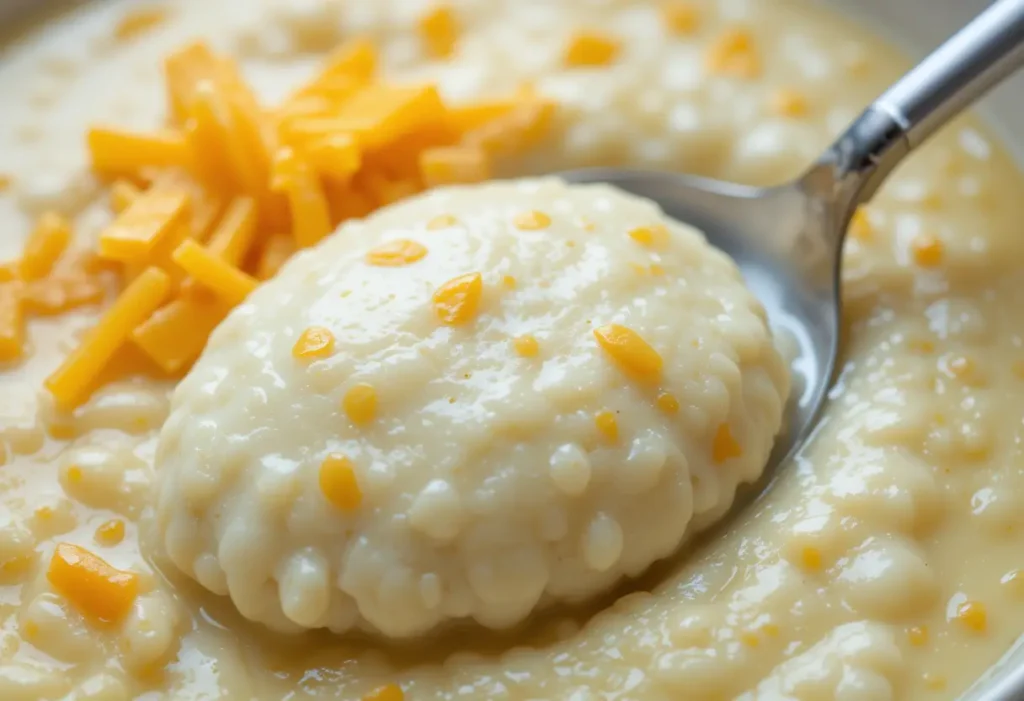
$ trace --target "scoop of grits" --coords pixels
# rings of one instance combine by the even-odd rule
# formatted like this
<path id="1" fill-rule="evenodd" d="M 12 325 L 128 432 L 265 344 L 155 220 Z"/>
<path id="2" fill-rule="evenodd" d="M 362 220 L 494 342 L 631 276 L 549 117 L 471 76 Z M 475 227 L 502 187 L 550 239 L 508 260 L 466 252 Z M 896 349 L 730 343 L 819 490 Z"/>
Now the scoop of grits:
<path id="1" fill-rule="evenodd" d="M 359 628 L 393 637 L 418 636 L 449 620 L 470 618 L 489 628 L 513 625 L 547 602 L 581 600 L 640 572 L 728 510 L 738 484 L 758 477 L 780 425 L 789 379 L 759 303 L 746 288 L 735 265 L 692 228 L 668 219 L 655 204 L 602 185 L 571 186 L 553 178 L 438 189 L 343 226 L 325 242 L 298 255 L 227 318 L 174 396 L 172 413 L 160 436 L 158 521 L 164 547 L 176 566 L 214 592 L 230 596 L 242 615 L 278 630 Z"/>

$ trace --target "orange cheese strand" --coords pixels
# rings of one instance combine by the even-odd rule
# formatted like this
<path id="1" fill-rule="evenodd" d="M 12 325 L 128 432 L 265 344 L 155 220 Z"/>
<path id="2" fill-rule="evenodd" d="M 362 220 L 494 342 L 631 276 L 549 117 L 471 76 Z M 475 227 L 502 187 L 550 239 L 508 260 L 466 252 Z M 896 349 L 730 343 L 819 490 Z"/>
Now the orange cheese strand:
<path id="1" fill-rule="evenodd" d="M 156 310 L 168 295 L 171 285 L 171 278 L 160 269 L 151 267 L 145 270 L 127 287 L 84 340 L 46 381 L 45 385 L 54 397 L 61 409 L 70 410 L 79 405 L 87 396 L 93 382 L 126 340 L 134 328 L 140 324 Z"/>
<path id="2" fill-rule="evenodd" d="M 213 81 L 217 78 L 219 59 L 204 42 L 195 42 L 185 46 L 171 54 L 164 60 L 164 71 L 167 94 L 167 100 L 173 120 L 182 125 L 187 119 L 199 85 L 205 82 Z"/>
<path id="3" fill-rule="evenodd" d="M 260 254 L 256 272 L 257 276 L 260 280 L 266 280 L 274 276 L 289 257 L 293 254 L 296 249 L 295 240 L 289 235 L 277 234 L 271 236 L 266 242 Z"/>
<path id="4" fill-rule="evenodd" d="M 663 364 L 661 355 L 632 329 L 616 324 L 610 324 L 594 329 L 593 333 L 599 344 L 625 372 L 639 379 L 650 381 L 657 380 L 661 376 Z"/>
<path id="5" fill-rule="evenodd" d="M 328 56 L 324 66 L 313 84 L 322 85 L 340 77 L 367 83 L 376 72 L 377 64 L 377 51 L 372 42 L 363 38 L 355 38 L 345 43 Z"/>
<path id="6" fill-rule="evenodd" d="M 662 19 L 667 29 L 672 33 L 678 35 L 688 35 L 694 33 L 698 28 L 701 17 L 700 10 L 688 0 L 674 0 L 662 7 Z"/>
<path id="7" fill-rule="evenodd" d="M 0 283 L 0 362 L 9 362 L 20 358 L 23 352 L 24 340 L 24 312 L 20 285 L 16 282 Z"/>
<path id="8" fill-rule="evenodd" d="M 49 316 L 61 314 L 71 310 L 101 302 L 104 296 L 104 287 L 97 278 L 80 271 L 62 272 L 52 274 L 45 278 L 27 283 L 22 290 L 24 308 L 27 313 L 38 316 Z"/>
<path id="9" fill-rule="evenodd" d="M 499 117 L 488 122 L 473 130 L 466 133 L 463 141 L 463 145 L 478 146 L 493 155 L 507 155 L 523 151 L 536 146 L 549 131 L 554 115 L 554 104 L 550 102 L 531 98 Z"/>
<path id="10" fill-rule="evenodd" d="M 362 175 L 377 171 L 393 179 L 418 178 L 421 173 L 422 156 L 425 152 L 435 148 L 457 146 L 462 134 L 445 120 L 429 122 L 387 144 L 366 150 Z"/>
<path id="11" fill-rule="evenodd" d="M 302 149 L 302 153 L 310 165 L 320 174 L 338 178 L 345 178 L 349 177 L 358 171 L 362 163 L 362 153 L 356 140 L 351 134 L 327 133 L 312 140 Z"/>
<path id="12" fill-rule="evenodd" d="M 728 424 L 724 423 L 717 428 L 713 441 L 712 448 L 712 458 L 715 464 L 721 464 L 731 459 L 741 457 L 743 453 L 742 448 L 733 436 L 730 428 Z"/>
<path id="13" fill-rule="evenodd" d="M 444 185 L 481 182 L 491 177 L 491 166 L 489 154 L 482 147 L 462 146 L 429 149 L 420 154 L 420 174 L 425 185 L 429 187 Z"/>
<path id="14" fill-rule="evenodd" d="M 761 64 L 755 40 L 752 34 L 746 29 L 739 28 L 728 31 L 719 36 L 709 48 L 705 58 L 706 67 L 713 74 L 743 79 L 750 79 L 758 77 L 761 72 Z"/>
<path id="15" fill-rule="evenodd" d="M 71 226 L 66 218 L 56 213 L 48 212 L 41 216 L 24 247 L 20 268 L 21 276 L 26 280 L 34 280 L 46 276 L 69 245 L 72 235 Z"/>
<path id="16" fill-rule="evenodd" d="M 184 134 L 173 130 L 165 130 L 153 133 L 137 133 L 115 128 L 95 127 L 88 130 L 87 141 L 93 171 L 108 176 L 129 176 L 137 174 L 145 167 L 178 167 L 187 170 L 193 168 L 193 158 L 190 146 Z"/>
<path id="17" fill-rule="evenodd" d="M 430 11 L 419 20 L 418 29 L 428 53 L 437 58 L 447 58 L 453 53 L 459 34 L 459 26 L 451 8 L 445 5 L 441 5 Z"/>
<path id="18" fill-rule="evenodd" d="M 319 484 L 322 494 L 332 505 L 341 510 L 350 511 L 358 508 L 362 500 L 362 496 L 352 462 L 347 457 L 340 455 L 331 455 L 326 458 L 321 465 L 319 473 Z"/>
<path id="19" fill-rule="evenodd" d="M 409 265 L 423 259 L 428 253 L 427 248 L 415 241 L 404 239 L 396 239 L 385 243 L 369 251 L 366 255 L 366 260 L 369 265 L 381 267 L 395 267 Z"/>
<path id="20" fill-rule="evenodd" d="M 238 197 L 231 202 L 210 237 L 208 248 L 210 252 L 237 268 L 243 262 L 255 237 L 257 222 L 257 202 L 250 197 Z"/>
<path id="21" fill-rule="evenodd" d="M 226 304 L 199 290 L 182 291 L 181 296 L 155 312 L 132 331 L 131 340 L 166 373 L 172 374 L 190 366 L 201 353 L 210 334 L 229 312 Z"/>
<path id="22" fill-rule="evenodd" d="M 670 234 L 668 228 L 660 224 L 638 227 L 629 231 L 629 237 L 642 246 L 650 248 L 664 248 L 670 241 Z"/>
<path id="23" fill-rule="evenodd" d="M 212 328 L 262 280 L 272 277 L 296 250 L 315 245 L 341 223 L 436 185 L 486 180 L 496 159 L 536 147 L 549 132 L 556 106 L 525 87 L 509 97 L 447 107 L 434 85 L 388 85 L 377 78 L 378 50 L 371 41 L 354 37 L 332 53 L 315 75 L 280 105 L 264 107 L 244 79 L 239 64 L 198 41 L 168 55 L 164 65 L 169 120 L 167 128 L 146 133 L 97 125 L 87 137 L 94 172 L 111 180 L 110 206 L 116 217 L 99 235 L 99 254 L 129 285 L 96 330 L 46 383 L 63 408 L 74 408 L 101 382 L 110 379 L 114 355 L 131 353 L 138 367 L 180 373 L 195 360 Z M 8 284 L 0 308 L 0 353 L 15 359 L 23 352 L 24 314 L 47 315 L 102 301 L 107 288 L 95 269 L 69 268 L 57 260 L 66 245 L 61 228 L 44 220 L 20 262 L 0 266 L 0 283 Z M 442 324 L 468 324 L 478 312 L 483 286 L 481 275 L 474 273 L 443 284 L 431 302 Z M 451 51 L 460 33 L 454 12 L 442 2 L 422 17 L 421 31 L 438 55 Z M 383 265 L 415 263 L 427 250 L 417 243 L 374 253 L 368 259 Z"/>
<path id="24" fill-rule="evenodd" d="M 619 435 L 619 431 L 618 422 L 613 412 L 604 409 L 595 416 L 595 424 L 598 430 L 608 442 L 617 442 Z"/>
<path id="25" fill-rule="evenodd" d="M 404 701 L 405 697 L 403 690 L 399 685 L 391 683 L 383 686 L 376 689 L 363 697 L 360 701 Z"/>
<path id="26" fill-rule="evenodd" d="M 173 259 L 183 270 L 200 284 L 212 291 L 227 303 L 233 306 L 241 303 L 258 284 L 255 279 L 214 255 L 202 246 L 191 240 L 186 240 L 174 251 Z"/>
<path id="27" fill-rule="evenodd" d="M 195 88 L 188 109 L 185 129 L 187 140 L 195 156 L 197 174 L 206 186 L 217 191 L 228 192 L 243 189 L 228 149 L 229 110 L 222 92 L 217 90 L 215 83 L 204 81 Z"/>
<path id="28" fill-rule="evenodd" d="M 111 260 L 126 261 L 143 258 L 152 252 L 162 238 L 167 235 L 177 226 L 186 222 L 189 213 L 190 199 L 189 193 L 183 189 L 175 187 L 154 187 L 140 196 L 109 226 L 100 235 L 100 256 Z"/>
<path id="29" fill-rule="evenodd" d="M 123 541 L 125 534 L 125 526 L 124 521 L 117 519 L 112 519 L 98 526 L 94 534 L 94 540 L 98 543 L 110 547 L 115 546 Z"/>
<path id="30" fill-rule="evenodd" d="M 114 213 L 119 214 L 128 208 L 141 194 L 141 190 L 131 182 L 127 180 L 118 180 L 113 183 L 110 192 L 110 207 Z"/>
<path id="31" fill-rule="evenodd" d="M 472 273 L 457 277 L 443 284 L 433 295 L 433 301 L 435 312 L 442 323 L 452 326 L 463 325 L 473 320 L 476 316 L 483 290 L 482 277 L 480 273 Z"/>
<path id="32" fill-rule="evenodd" d="M 482 127 L 489 123 L 506 117 L 522 103 L 517 99 L 502 99 L 500 100 L 488 100 L 452 106 L 447 108 L 446 122 L 450 127 L 460 133 L 466 133 Z"/>
<path id="33" fill-rule="evenodd" d="M 335 339 L 333 334 L 328 328 L 319 326 L 312 326 L 305 329 L 293 346 L 292 353 L 295 358 L 302 360 L 308 360 L 327 357 L 334 351 Z"/>
<path id="34" fill-rule="evenodd" d="M 616 58 L 620 50 L 620 43 L 615 38 L 594 32 L 580 32 L 571 38 L 570 42 L 565 51 L 564 60 L 565 65 L 572 67 L 595 67 L 608 65 Z"/>
<path id="35" fill-rule="evenodd" d="M 169 13 L 166 8 L 158 6 L 132 8 L 124 14 L 115 26 L 114 33 L 115 38 L 120 41 L 130 41 L 150 31 L 166 21 Z"/>
<path id="36" fill-rule="evenodd" d="M 435 87 L 430 85 L 399 87 L 380 85 L 369 85 L 343 104 L 335 120 L 335 128 L 340 132 L 352 133 L 364 148 L 380 146 L 432 122 L 443 120 L 445 112 L 443 104 Z"/>
<path id="37" fill-rule="evenodd" d="M 377 408 L 377 396 L 375 388 L 371 385 L 365 383 L 361 383 L 354 386 L 345 394 L 342 404 L 345 413 L 355 425 L 365 425 L 375 420 Z"/>
<path id="38" fill-rule="evenodd" d="M 274 189 L 285 193 L 288 199 L 292 218 L 292 229 L 297 245 L 302 248 L 314 245 L 331 231 L 330 209 L 320 181 L 309 165 L 292 150 L 285 150 L 279 154 L 275 164 L 273 185 Z"/>
<path id="39" fill-rule="evenodd" d="M 138 575 L 116 569 L 94 554 L 80 546 L 68 543 L 60 543 L 56 547 L 47 572 L 47 578 L 56 591 L 66 598 L 81 614 L 93 623 L 108 624 L 117 623 L 128 614 L 138 594 L 139 586 Z"/>
<path id="40" fill-rule="evenodd" d="M 374 208 L 385 206 L 419 192 L 421 188 L 418 182 L 412 179 L 392 178 L 377 172 L 368 171 L 361 174 L 354 179 L 353 184 L 371 204 Z"/>

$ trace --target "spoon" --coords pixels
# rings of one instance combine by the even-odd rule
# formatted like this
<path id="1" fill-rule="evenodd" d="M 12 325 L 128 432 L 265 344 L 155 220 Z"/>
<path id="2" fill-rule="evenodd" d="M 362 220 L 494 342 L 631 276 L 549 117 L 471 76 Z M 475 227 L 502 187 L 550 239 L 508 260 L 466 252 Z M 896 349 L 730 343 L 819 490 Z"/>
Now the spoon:
<path id="1" fill-rule="evenodd" d="M 1024 64 L 1024 0 L 998 0 L 873 102 L 798 180 L 781 186 L 760 188 L 678 174 L 618 169 L 588 169 L 562 174 L 570 183 L 604 182 L 657 202 L 669 215 L 703 230 L 709 242 L 730 255 L 743 272 L 746 282 L 765 307 L 773 327 L 793 336 L 798 350 L 792 366 L 794 390 L 787 411 L 784 430 L 776 440 L 762 483 L 770 481 L 777 467 L 790 459 L 811 433 L 832 384 L 839 346 L 841 253 L 846 232 L 856 207 L 869 200 L 896 166 L 942 126 Z"/>

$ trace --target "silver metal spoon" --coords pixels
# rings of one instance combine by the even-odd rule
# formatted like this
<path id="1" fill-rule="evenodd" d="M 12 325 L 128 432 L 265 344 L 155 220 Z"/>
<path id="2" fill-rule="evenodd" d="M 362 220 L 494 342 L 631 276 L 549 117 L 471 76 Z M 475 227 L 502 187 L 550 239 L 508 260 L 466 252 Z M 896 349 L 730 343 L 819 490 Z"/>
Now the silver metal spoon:
<path id="1" fill-rule="evenodd" d="M 763 303 L 774 328 L 787 330 L 798 341 L 798 354 L 793 365 L 794 387 L 783 434 L 778 438 L 766 469 L 765 482 L 800 446 L 812 430 L 832 383 L 839 345 L 841 251 L 849 223 L 857 206 L 870 199 L 885 179 L 903 159 L 943 125 L 1024 64 L 1024 0 L 998 0 L 872 103 L 801 178 L 783 186 L 759 188 L 677 174 L 617 169 L 589 169 L 562 174 L 571 182 L 604 182 L 658 202 L 669 215 L 702 229 L 710 242 L 730 255 L 743 271 L 747 284 Z"/>

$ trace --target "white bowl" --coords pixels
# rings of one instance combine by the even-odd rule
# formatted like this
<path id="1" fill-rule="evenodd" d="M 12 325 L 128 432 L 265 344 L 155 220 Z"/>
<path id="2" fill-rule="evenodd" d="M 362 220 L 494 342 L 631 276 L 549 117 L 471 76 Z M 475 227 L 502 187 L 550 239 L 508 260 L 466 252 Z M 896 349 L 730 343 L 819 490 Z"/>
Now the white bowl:
<path id="1" fill-rule="evenodd" d="M 913 57 L 921 57 L 990 4 L 989 0 L 824 0 L 830 5 L 851 16 L 903 49 Z M 978 109 L 1001 137 L 1020 162 L 1024 163 L 1024 89 L 1024 73 L 1012 79 L 985 99 Z M 1016 701 L 1024 698 L 1024 643 L 1022 638 L 961 697 L 959 701 Z M 0 0 L 0 26 L 5 34 L 17 31 L 18 24 L 28 12 L 49 11 L 56 7 L 80 5 L 90 0 Z M 789 0 L 772 0 L 783 3 Z"/>

